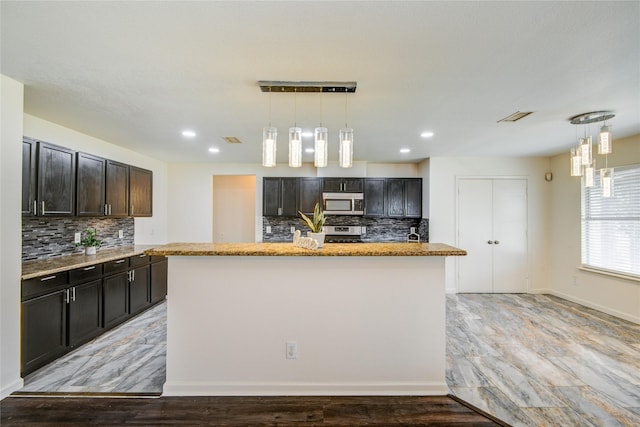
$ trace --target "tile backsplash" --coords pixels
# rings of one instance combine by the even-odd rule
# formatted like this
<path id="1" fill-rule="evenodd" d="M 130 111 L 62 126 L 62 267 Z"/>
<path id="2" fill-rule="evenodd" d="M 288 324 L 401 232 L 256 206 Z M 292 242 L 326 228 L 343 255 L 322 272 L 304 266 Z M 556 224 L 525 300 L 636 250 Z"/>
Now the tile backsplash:
<path id="1" fill-rule="evenodd" d="M 420 236 L 421 242 L 428 242 L 428 218 L 371 218 L 359 216 L 332 216 L 327 219 L 326 225 L 353 225 L 366 226 L 366 234 L 362 236 L 362 242 L 406 242 L 411 227 L 415 227 L 417 232 Z M 264 242 L 283 242 L 292 241 L 291 226 L 303 231 L 303 236 L 307 228 L 297 217 L 264 216 L 262 233 Z M 267 225 L 271 227 L 271 233 L 267 234 L 266 229 Z"/>
<path id="2" fill-rule="evenodd" d="M 71 217 L 40 217 L 32 218 L 24 217 L 22 221 L 22 261 L 50 258 L 82 252 L 83 248 L 74 246 L 74 233 L 83 232 L 88 228 L 96 228 L 97 238 L 103 241 L 102 248 L 113 248 L 123 246 L 129 246 L 134 244 L 134 218 L 93 218 Z M 123 238 L 118 238 L 118 231 L 123 230 Z"/>

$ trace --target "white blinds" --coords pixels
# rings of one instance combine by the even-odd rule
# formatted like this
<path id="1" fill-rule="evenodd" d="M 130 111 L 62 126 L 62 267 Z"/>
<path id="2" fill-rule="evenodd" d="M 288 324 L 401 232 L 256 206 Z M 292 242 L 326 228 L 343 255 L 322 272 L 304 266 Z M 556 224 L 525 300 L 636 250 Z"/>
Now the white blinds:
<path id="1" fill-rule="evenodd" d="M 583 188 L 582 207 L 582 264 L 587 267 L 633 276 L 640 277 L 640 164 L 631 166 L 615 168 L 614 175 L 614 197 L 604 198 L 601 193 L 599 174 L 596 174 L 596 185 L 589 188 Z"/>

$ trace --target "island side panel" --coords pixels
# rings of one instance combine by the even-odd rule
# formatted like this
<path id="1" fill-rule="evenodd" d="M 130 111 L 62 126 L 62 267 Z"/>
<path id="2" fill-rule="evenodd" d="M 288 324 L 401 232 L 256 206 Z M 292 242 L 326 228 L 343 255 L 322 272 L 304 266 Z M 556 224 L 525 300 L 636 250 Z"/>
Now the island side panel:
<path id="1" fill-rule="evenodd" d="M 167 372 L 163 395 L 445 395 L 448 391 L 445 381 L 445 308 L 444 257 L 263 257 L 169 256 Z M 285 356 L 286 341 L 297 341 L 299 352 L 298 359 L 288 360 Z"/>

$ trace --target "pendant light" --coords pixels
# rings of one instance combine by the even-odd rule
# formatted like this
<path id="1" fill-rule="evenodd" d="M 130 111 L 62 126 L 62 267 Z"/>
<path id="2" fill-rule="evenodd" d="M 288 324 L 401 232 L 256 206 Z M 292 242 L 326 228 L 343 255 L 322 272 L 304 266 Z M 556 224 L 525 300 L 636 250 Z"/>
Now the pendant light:
<path id="1" fill-rule="evenodd" d="M 277 128 L 271 126 L 271 90 L 269 90 L 269 125 L 263 128 L 263 159 L 262 163 L 264 167 L 276 167 L 277 136 Z"/>
<path id="2" fill-rule="evenodd" d="M 301 139 L 302 129 L 299 127 L 297 127 L 297 91 L 294 90 L 294 126 L 289 128 L 289 167 L 302 167 L 302 144 Z"/>
<path id="3" fill-rule="evenodd" d="M 612 153 L 612 136 L 611 132 L 610 127 L 605 124 L 604 123 L 600 130 L 599 138 L 599 142 L 598 153 L 601 154 L 608 154 Z"/>
<path id="4" fill-rule="evenodd" d="M 314 157 L 314 167 L 326 167 L 328 163 L 328 129 L 322 126 L 322 119 L 323 115 L 322 106 L 322 89 L 320 92 L 320 126 L 315 128 L 314 133 L 315 148 Z"/>
<path id="5" fill-rule="evenodd" d="M 613 168 L 608 168 L 606 167 L 600 170 L 600 183 L 602 191 L 602 197 L 612 197 L 614 194 L 614 190 L 613 175 L 614 171 Z"/>
<path id="6" fill-rule="evenodd" d="M 348 111 L 347 106 L 347 93 L 345 90 L 345 127 L 339 130 L 339 166 L 345 168 L 352 167 L 353 163 L 352 159 L 353 155 L 353 129 L 348 127 L 347 114 Z"/>

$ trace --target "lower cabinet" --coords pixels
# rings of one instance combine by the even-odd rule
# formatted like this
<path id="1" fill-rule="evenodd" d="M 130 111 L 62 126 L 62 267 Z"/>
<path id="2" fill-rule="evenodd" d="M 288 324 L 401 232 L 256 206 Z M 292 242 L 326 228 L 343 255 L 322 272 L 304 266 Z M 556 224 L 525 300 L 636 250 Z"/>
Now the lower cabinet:
<path id="1" fill-rule="evenodd" d="M 150 294 L 151 304 L 157 303 L 165 299 L 167 291 L 168 261 L 166 257 L 152 257 L 150 268 L 151 270 L 151 279 Z"/>
<path id="2" fill-rule="evenodd" d="M 70 293 L 68 307 L 68 344 L 72 347 L 82 344 L 99 335 L 103 329 L 101 316 L 102 310 L 102 279 L 97 280 L 70 288 Z"/>
<path id="3" fill-rule="evenodd" d="M 128 309 L 129 297 L 129 272 L 125 271 L 103 279 L 103 324 L 105 328 L 110 328 L 123 321 L 128 317 L 129 313 Z"/>
<path id="4" fill-rule="evenodd" d="M 136 314 L 144 310 L 150 305 L 149 290 L 150 282 L 149 265 L 148 265 L 134 269 L 129 272 L 129 314 Z"/>

